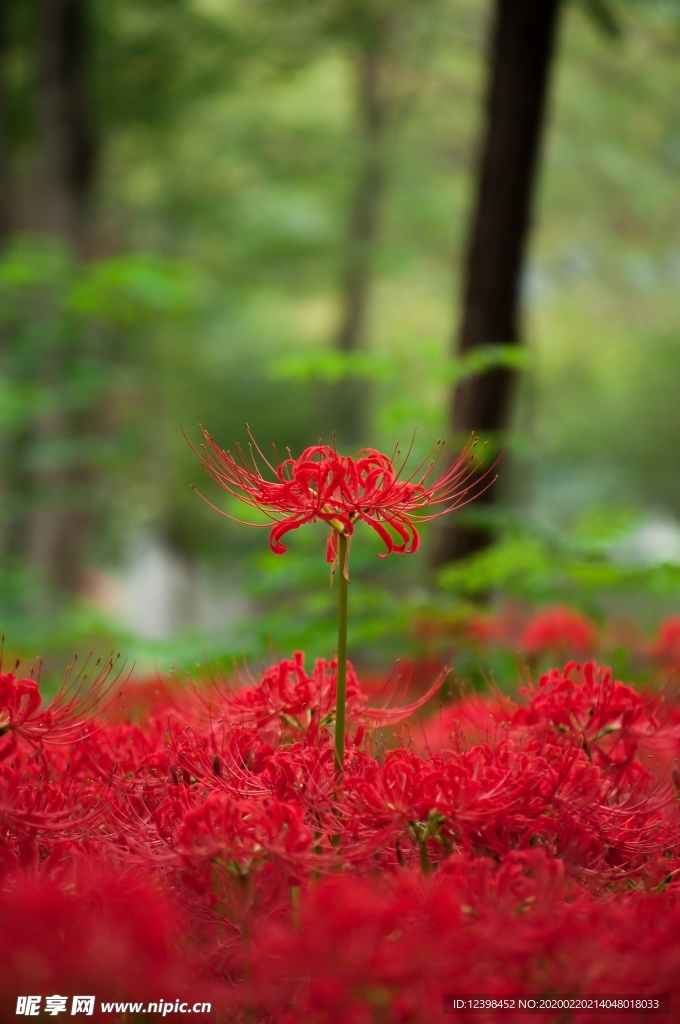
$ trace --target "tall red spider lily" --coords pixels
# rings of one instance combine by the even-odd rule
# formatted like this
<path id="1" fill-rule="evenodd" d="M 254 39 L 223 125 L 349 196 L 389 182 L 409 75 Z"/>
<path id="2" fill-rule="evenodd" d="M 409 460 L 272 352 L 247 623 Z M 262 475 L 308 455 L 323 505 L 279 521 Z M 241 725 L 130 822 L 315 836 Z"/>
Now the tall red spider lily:
<path id="1" fill-rule="evenodd" d="M 444 448 L 440 441 L 408 477 L 404 477 L 411 449 L 398 467 L 394 464 L 401 454 L 397 445 L 392 458 L 371 448 L 361 449 L 355 458 L 340 455 L 334 447 L 321 444 L 305 449 L 300 457 L 279 461 L 274 447 L 274 464 L 267 460 L 248 429 L 250 440 L 247 453 L 237 444 L 235 456 L 219 447 L 203 426 L 202 454 L 188 442 L 208 473 L 228 493 L 265 516 L 270 522 L 244 524 L 270 528 L 270 548 L 276 555 L 287 552 L 281 538 L 306 523 L 322 520 L 331 526 L 327 547 L 327 560 L 332 564 L 331 585 L 336 564 L 341 566 L 338 599 L 337 696 L 336 705 L 336 758 L 339 769 L 343 769 L 347 664 L 347 597 L 349 541 L 359 520 L 364 522 L 376 532 L 386 547 L 380 558 L 393 553 L 413 553 L 419 548 L 418 524 L 437 518 L 472 501 L 494 482 L 493 467 L 481 472 L 483 446 L 478 450 L 478 439 L 473 436 L 458 457 L 435 478 Z M 236 522 L 241 522 L 205 499 L 210 506 Z M 260 463 L 270 475 L 264 475 Z"/>
<path id="2" fill-rule="evenodd" d="M 338 536 L 351 536 L 358 521 L 364 522 L 378 534 L 387 550 L 379 556 L 384 558 L 393 553 L 414 553 L 419 545 L 418 525 L 466 505 L 493 483 L 492 471 L 495 465 L 480 474 L 484 445 L 478 448 L 478 439 L 473 436 L 458 457 L 435 478 L 435 472 L 442 460 L 443 442 L 438 442 L 427 457 L 408 477 L 404 476 L 411 450 L 398 467 L 394 461 L 401 455 L 397 446 L 392 458 L 371 448 L 361 449 L 355 457 L 340 455 L 334 447 L 322 444 L 309 447 L 296 459 L 292 456 L 280 463 L 275 455 L 273 464 L 266 458 L 251 434 L 247 453 L 237 444 L 235 455 L 220 448 L 209 433 L 201 427 L 204 438 L 202 453 L 190 445 L 205 469 L 222 488 L 245 504 L 263 513 L 271 522 L 244 524 L 270 529 L 270 546 L 273 553 L 282 555 L 287 549 L 281 539 L 288 533 L 310 522 L 326 521 L 331 527 L 327 556 L 332 563 L 337 560 Z M 219 509 L 215 510 L 236 522 L 244 522 Z"/>

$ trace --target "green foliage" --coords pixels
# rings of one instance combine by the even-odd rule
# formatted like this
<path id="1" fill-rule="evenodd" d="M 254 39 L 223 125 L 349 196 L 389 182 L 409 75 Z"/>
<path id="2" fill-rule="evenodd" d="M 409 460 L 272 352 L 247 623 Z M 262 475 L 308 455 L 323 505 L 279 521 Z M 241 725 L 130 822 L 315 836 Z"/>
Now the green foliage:
<path id="1" fill-rule="evenodd" d="M 143 658 L 200 660 L 201 650 L 261 652 L 271 642 L 327 653 L 334 640 L 334 593 L 328 589 L 321 536 L 277 560 L 266 551 L 266 533 L 227 523 L 200 502 L 188 487 L 195 483 L 217 504 L 225 497 L 205 478 L 180 433 L 202 421 L 224 448 L 245 440 L 246 420 L 260 443 L 298 452 L 326 432 L 327 387 L 352 376 L 372 382 L 372 428 L 364 443 L 389 450 L 417 428 L 414 465 L 445 432 L 450 384 L 495 365 L 521 370 L 518 418 L 500 476 L 526 525 L 505 525 L 498 548 L 444 575 L 442 589 L 427 588 L 427 554 L 382 563 L 357 543 L 353 556 L 353 646 L 363 654 L 409 648 L 408 618 L 428 606 L 434 615 L 503 589 L 527 600 L 567 599 L 594 610 L 614 588 L 647 606 L 655 595 L 675 595 L 676 567 L 628 565 L 609 536 L 613 508 L 628 502 L 637 514 L 658 506 L 680 516 L 680 482 L 673 467 L 680 442 L 677 222 L 680 123 L 677 2 L 591 1 L 566 5 L 526 291 L 527 350 L 497 345 L 459 361 L 450 358 L 479 131 L 489 10 L 473 0 L 391 4 L 345 0 L 128 0 L 112 5 L 97 1 L 92 7 L 94 111 L 101 148 L 94 237 L 123 255 L 81 264 L 48 242 L 12 244 L 0 263 L 2 338 L 0 401 L 3 527 L 22 524 L 37 502 L 30 475 L 47 464 L 94 466 L 97 494 L 73 494 L 97 507 L 97 560 L 115 568 L 127 534 L 144 525 L 191 563 L 204 561 L 250 591 L 253 628 L 235 640 L 230 625 L 199 642 L 190 629 L 164 646 L 133 642 Z M 385 138 L 388 177 L 375 262 L 368 351 L 348 358 L 328 351 L 338 320 L 338 285 L 352 187 L 362 147 L 356 114 L 356 53 L 384 18 L 390 21 L 388 84 L 397 110 Z M 31 205 L 35 28 L 31 4 L 11 3 L 6 89 L 22 209 Z M 4 576 L 3 622 L 26 634 L 14 612 L 30 603 L 31 585 L 23 565 Z M 79 423 L 78 438 L 36 438 L 36 422 L 47 411 L 67 414 Z M 64 373 L 48 381 L 48 356 L 65 352 Z M 607 30 L 624 29 L 616 46 L 605 44 L 592 16 Z M 606 509 L 596 530 L 582 515 L 593 503 Z M 78 632 L 63 620 L 64 635 L 75 645 Z"/>
<path id="2" fill-rule="evenodd" d="M 346 353 L 335 350 L 322 350 L 308 353 L 279 357 L 272 362 L 270 372 L 273 380 L 313 381 L 318 380 L 329 385 L 350 377 L 372 380 L 393 380 L 397 372 L 384 355 L 365 352 Z"/>
<path id="3" fill-rule="evenodd" d="M 612 39 L 620 39 L 622 35 L 622 28 L 615 9 L 615 5 L 610 3 L 605 0 L 580 0 L 580 5 L 600 31 L 606 36 Z"/>
<path id="4" fill-rule="evenodd" d="M 404 368 L 399 362 L 392 361 L 383 353 L 356 352 L 348 353 L 332 350 L 316 350 L 309 353 L 279 357 L 272 362 L 270 369 L 273 380 L 321 381 L 325 383 L 335 383 L 348 377 L 355 377 L 378 381 L 397 381 L 402 377 Z M 434 358 L 428 361 L 427 370 L 432 379 L 454 384 L 495 367 L 505 367 L 518 370 L 526 368 L 531 362 L 530 353 L 516 345 L 506 344 L 480 346 L 459 358 L 438 359 Z"/>
<path id="5" fill-rule="evenodd" d="M 92 31 L 92 73 L 97 119 L 107 129 L 146 127 L 160 133 L 171 128 L 178 115 L 202 97 L 220 90 L 237 76 L 249 54 L 249 41 L 239 24 L 239 11 L 231 11 L 228 3 L 195 3 L 189 0 L 124 0 L 113 6 L 101 0 L 93 0 L 91 13 Z"/>
<path id="6" fill-rule="evenodd" d="M 19 538 L 32 509 L 41 501 L 42 476 L 63 472 L 71 483 L 58 498 L 66 507 L 100 517 L 99 532 L 104 538 L 112 525 L 106 509 L 121 510 L 116 490 L 131 485 L 130 468 L 143 426 L 133 408 L 141 386 L 140 332 L 150 319 L 185 313 L 193 301 L 194 286 L 186 268 L 170 261 L 132 256 L 82 263 L 54 238 L 26 236 L 13 239 L 0 257 L 0 327 L 3 337 L 0 420 L 4 440 L 0 454 L 4 492 L 0 539 L 9 558 L 21 557 L 22 543 Z M 85 482 L 80 487 L 73 482 L 72 470 Z"/>
<path id="7" fill-rule="evenodd" d="M 495 593 L 516 597 L 534 603 L 565 602 L 592 612 L 602 611 L 607 594 L 625 592 L 671 596 L 680 595 L 680 568 L 677 564 L 660 562 L 649 564 L 623 555 L 623 544 L 640 525 L 640 515 L 629 509 L 591 509 L 567 532 L 533 525 L 529 531 L 525 522 L 518 521 L 490 548 L 462 562 L 447 566 L 438 573 L 439 586 L 461 598 L 477 598 Z"/>
<path id="8" fill-rule="evenodd" d="M 190 312 L 195 304 L 198 287 L 197 275 L 191 266 L 154 257 L 133 254 L 128 256 L 107 259 L 81 265 L 64 302 L 65 308 L 80 317 L 101 320 L 114 325 L 131 326 L 157 319 L 159 314 L 168 313 L 177 314 Z"/>

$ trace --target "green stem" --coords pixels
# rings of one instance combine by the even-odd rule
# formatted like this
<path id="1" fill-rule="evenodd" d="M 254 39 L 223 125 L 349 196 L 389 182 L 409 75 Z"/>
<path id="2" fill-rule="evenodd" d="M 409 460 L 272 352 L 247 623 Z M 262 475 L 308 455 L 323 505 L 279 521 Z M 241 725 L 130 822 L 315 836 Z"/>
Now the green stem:
<path id="1" fill-rule="evenodd" d="M 427 845 L 427 841 L 419 839 L 418 842 L 420 855 L 421 867 L 422 871 L 425 876 L 429 876 L 431 872 L 431 867 Z"/>
<path id="2" fill-rule="evenodd" d="M 299 932 L 300 926 L 300 887 L 295 885 L 290 885 L 291 909 L 291 917 L 294 930 Z"/>
<path id="3" fill-rule="evenodd" d="M 338 638 L 337 661 L 336 716 L 335 736 L 336 762 L 338 769 L 343 770 L 344 758 L 347 650 L 347 620 L 348 598 L 348 584 L 345 574 L 346 570 L 348 537 L 342 533 L 338 535 Z"/>

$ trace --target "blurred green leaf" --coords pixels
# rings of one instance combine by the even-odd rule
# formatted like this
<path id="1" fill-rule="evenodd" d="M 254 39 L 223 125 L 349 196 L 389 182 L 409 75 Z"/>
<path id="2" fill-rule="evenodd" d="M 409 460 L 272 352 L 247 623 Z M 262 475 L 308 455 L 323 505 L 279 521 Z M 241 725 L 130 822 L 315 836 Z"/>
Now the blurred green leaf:
<path id="1" fill-rule="evenodd" d="M 441 372 L 444 379 L 451 383 L 456 383 L 495 368 L 505 368 L 519 371 L 524 370 L 531 365 L 532 357 L 528 350 L 516 344 L 490 344 L 476 347 L 459 358 L 447 360 Z"/>
<path id="2" fill-rule="evenodd" d="M 186 265 L 149 256 L 128 256 L 86 264 L 71 288 L 67 298 L 67 308 L 81 316 L 99 318 L 124 325 L 137 322 L 140 318 L 161 312 L 187 312 L 196 299 L 197 283 L 195 270 Z"/>
<path id="3" fill-rule="evenodd" d="M 24 234 L 13 238 L 0 257 L 0 298 L 4 304 L 7 294 L 13 291 L 37 286 L 56 285 L 64 285 L 75 272 L 75 261 L 67 248 L 59 240 L 49 236 Z"/>
<path id="4" fill-rule="evenodd" d="M 606 552 L 630 535 L 634 529 L 641 524 L 643 517 L 638 509 L 623 507 L 610 507 L 594 506 L 582 515 L 575 525 L 571 535 L 573 542 L 577 545 L 581 545 L 588 551 Z"/>
<path id="5" fill-rule="evenodd" d="M 272 379 L 305 381 L 320 380 L 326 383 L 334 383 L 347 377 L 355 377 L 380 381 L 388 381 L 403 378 L 404 372 L 398 361 L 389 359 L 385 354 L 361 352 L 348 353 L 324 349 L 280 357 L 271 362 L 270 371 Z M 458 359 L 439 360 L 430 356 L 427 366 L 427 375 L 434 379 L 455 383 L 497 367 L 524 370 L 531 362 L 531 354 L 519 346 L 510 344 L 479 346 Z"/>
<path id="6" fill-rule="evenodd" d="M 274 360 L 269 368 L 272 380 L 292 380 L 304 382 L 318 380 L 328 383 L 334 383 L 348 377 L 352 377 L 376 380 L 390 380 L 399 372 L 384 355 L 359 352 L 346 353 L 324 349 L 307 353 L 280 357 Z"/>
<path id="7" fill-rule="evenodd" d="M 511 537 L 462 562 L 450 564 L 440 571 L 437 578 L 440 585 L 446 589 L 463 595 L 478 596 L 496 589 L 529 597 L 539 597 L 545 594 L 554 579 L 555 563 L 551 558 L 545 545 L 533 539 Z"/>
<path id="8" fill-rule="evenodd" d="M 627 539 L 640 524 L 640 514 L 627 508 L 615 509 L 593 509 L 580 519 L 570 531 L 560 532 L 530 529 L 521 519 L 506 520 L 511 527 L 495 544 L 470 558 L 444 567 L 437 575 L 439 585 L 449 592 L 462 596 L 477 597 L 493 593 L 516 596 L 531 601 L 568 601 L 579 606 L 591 603 L 594 595 L 613 591 L 667 594 L 680 591 L 680 566 L 661 563 L 649 564 L 623 559 L 619 553 L 621 542 Z"/>
<path id="9" fill-rule="evenodd" d="M 594 24 L 603 34 L 611 39 L 618 40 L 623 36 L 623 29 L 620 21 L 615 11 L 615 5 L 607 0 L 579 0 L 580 5 Z"/>

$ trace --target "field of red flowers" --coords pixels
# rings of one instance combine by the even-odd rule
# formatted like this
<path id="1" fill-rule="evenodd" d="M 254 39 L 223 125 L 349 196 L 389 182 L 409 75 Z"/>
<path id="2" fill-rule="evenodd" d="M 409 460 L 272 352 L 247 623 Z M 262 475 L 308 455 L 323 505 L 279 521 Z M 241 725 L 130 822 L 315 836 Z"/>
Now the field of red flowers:
<path id="1" fill-rule="evenodd" d="M 2 1020 L 15 1019 L 19 996 L 66 997 L 96 995 L 94 1015 L 109 1020 L 157 1019 L 134 1011 L 102 1013 L 100 1000 L 160 1002 L 169 1017 L 195 1006 L 191 1020 L 418 1024 L 443 1019 L 443 995 L 507 998 L 565 996 L 669 997 L 680 1007 L 680 771 L 680 710 L 668 671 L 663 686 L 642 693 L 592 661 L 566 664 L 525 683 L 515 700 L 496 692 L 466 694 L 442 707 L 430 691 L 407 707 L 408 694 L 396 683 L 369 698 L 350 666 L 347 681 L 347 729 L 343 771 L 336 764 L 333 739 L 336 663 L 305 666 L 302 654 L 268 668 L 258 680 L 120 682 L 102 665 L 68 683 L 46 708 L 34 679 L 0 674 L 1 872 L 0 988 Z M 460 1009 L 454 1020 L 522 1020 L 526 1014 Z M 671 621 L 657 635 L 658 658 L 669 659 L 675 627 Z M 557 610 L 542 626 L 544 647 L 566 613 Z M 549 1022 L 572 1020 L 563 1008 L 538 1017 Z M 653 1020 L 657 1014 L 642 1011 L 624 1019 Z M 570 644 L 585 625 L 574 620 Z M 595 1008 L 574 1019 L 600 1018 Z"/>

